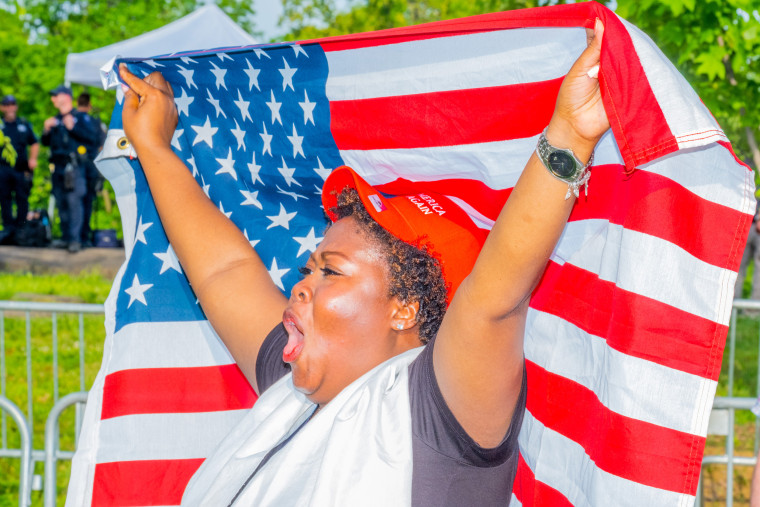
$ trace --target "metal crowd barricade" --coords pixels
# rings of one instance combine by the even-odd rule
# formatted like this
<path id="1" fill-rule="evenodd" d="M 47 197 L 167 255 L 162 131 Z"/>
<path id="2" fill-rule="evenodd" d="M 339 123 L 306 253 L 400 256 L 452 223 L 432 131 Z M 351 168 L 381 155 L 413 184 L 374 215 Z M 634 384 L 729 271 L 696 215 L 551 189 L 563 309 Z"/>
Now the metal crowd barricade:
<path id="1" fill-rule="evenodd" d="M 2 411 L 4 417 L 7 412 L 15 421 L 18 427 L 21 442 L 20 447 L 17 451 L 20 459 L 19 488 L 19 507 L 25 507 L 31 504 L 32 447 L 31 431 L 22 412 L 18 406 L 4 396 L 0 396 L 0 411 Z"/>
<path id="2" fill-rule="evenodd" d="M 68 407 L 75 404 L 80 406 L 87 402 L 87 392 L 82 391 L 67 395 L 60 399 L 49 413 L 46 423 L 45 434 L 44 502 L 44 507 L 54 507 L 56 503 L 57 483 L 57 463 L 58 459 L 72 459 L 74 453 L 70 451 L 61 451 L 59 448 L 59 429 L 58 422 L 60 414 Z"/>
<path id="3" fill-rule="evenodd" d="M 736 410 L 750 410 L 756 403 L 757 397 L 734 397 L 736 361 L 736 340 L 738 315 L 741 310 L 756 312 L 760 315 L 760 301 L 753 300 L 738 299 L 734 300 L 724 357 L 728 353 L 728 368 L 727 375 L 726 396 L 716 396 L 713 405 L 708 431 L 708 435 L 717 435 L 725 437 L 724 453 L 716 455 L 704 454 L 702 466 L 714 464 L 726 465 L 726 507 L 732 507 L 734 502 L 733 487 L 736 467 L 754 467 L 757 462 L 758 448 L 760 444 L 760 425 L 756 421 L 753 451 L 753 456 L 735 456 L 736 418 Z M 697 493 L 696 506 L 703 506 L 703 482 L 701 477 Z M 760 393 L 760 366 L 756 382 L 755 393 Z M 758 335 L 757 347 L 760 353 L 760 320 L 757 321 Z"/>
<path id="4" fill-rule="evenodd" d="M 736 456 L 734 447 L 735 427 L 735 410 L 750 410 L 755 403 L 756 398 L 720 397 L 715 398 L 711 420 L 712 431 L 708 434 L 725 436 L 725 453 L 718 455 L 704 455 L 702 465 L 719 464 L 726 466 L 727 485 L 726 498 L 726 506 L 730 507 L 734 504 L 733 491 L 735 466 L 755 466 L 757 462 L 757 450 L 758 442 L 756 437 L 753 456 Z M 702 495 L 702 480 L 698 488 L 696 505 L 703 506 Z"/>
<path id="5" fill-rule="evenodd" d="M 104 305 L 67 303 L 8 301 L 0 301 L 0 413 L 0 458 L 20 458 L 19 505 L 30 505 L 32 490 L 39 490 L 42 486 L 42 478 L 34 473 L 36 462 L 45 462 L 46 466 L 55 465 L 58 459 L 71 459 L 73 452 L 59 450 L 57 419 L 66 406 L 76 404 L 74 440 L 76 444 L 80 430 L 87 387 L 85 383 L 85 315 L 103 315 Z M 53 407 L 45 417 L 45 449 L 34 449 L 34 442 L 42 443 L 42 435 L 34 435 L 34 401 L 35 389 L 33 373 L 33 356 L 43 352 L 33 348 L 32 333 L 33 321 L 37 327 L 49 317 L 50 329 L 49 340 L 45 340 L 45 353 L 51 356 L 51 362 L 44 365 L 52 369 L 52 389 Z M 71 336 L 78 349 L 78 392 L 60 397 L 59 367 L 61 336 Z M 22 348 L 25 373 L 17 373 L 23 368 L 17 367 L 12 386 L 26 383 L 26 395 L 24 400 L 23 390 L 16 389 L 9 393 L 9 358 L 19 357 Z M 45 472 L 45 505 L 55 505 L 55 471 L 49 468 Z M 21 446 L 9 445 L 8 415 L 15 420 L 21 437 Z M 73 316 L 72 330 L 67 335 L 65 327 L 60 327 L 62 315 L 68 320 Z M 91 338 L 102 342 L 106 331 L 102 327 L 102 333 Z M 13 322 L 13 327 L 8 324 L 15 319 L 23 322 Z M 48 503 L 48 495 L 52 495 L 52 503 Z M 16 346 L 9 350 L 9 341 Z M 26 404 L 26 414 L 20 409 Z M 43 422 L 38 414 L 38 421 Z M 64 345 L 71 343 L 69 339 Z"/>

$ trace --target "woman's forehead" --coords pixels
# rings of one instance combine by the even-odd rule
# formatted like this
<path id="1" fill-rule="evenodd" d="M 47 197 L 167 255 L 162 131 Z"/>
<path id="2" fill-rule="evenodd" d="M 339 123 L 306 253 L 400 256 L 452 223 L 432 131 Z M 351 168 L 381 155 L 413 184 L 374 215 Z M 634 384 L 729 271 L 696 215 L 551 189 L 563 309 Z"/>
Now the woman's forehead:
<path id="1" fill-rule="evenodd" d="M 328 228 L 323 239 L 318 246 L 313 255 L 320 256 L 333 253 L 339 254 L 351 260 L 364 260 L 372 262 L 383 261 L 378 242 L 367 231 L 363 230 L 354 217 L 346 217 L 335 222 Z"/>

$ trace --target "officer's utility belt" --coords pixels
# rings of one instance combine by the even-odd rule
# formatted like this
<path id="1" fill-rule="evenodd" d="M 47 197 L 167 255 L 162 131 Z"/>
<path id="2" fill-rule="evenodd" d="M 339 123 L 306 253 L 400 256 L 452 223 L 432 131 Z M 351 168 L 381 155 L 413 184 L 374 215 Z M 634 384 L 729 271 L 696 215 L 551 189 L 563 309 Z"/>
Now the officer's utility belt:
<path id="1" fill-rule="evenodd" d="M 83 175 L 84 167 L 84 160 L 82 156 L 75 152 L 62 156 L 56 157 L 51 159 L 51 172 L 56 172 L 60 171 L 62 173 L 63 189 L 67 191 L 71 191 L 75 189 L 77 176 L 77 173 Z"/>

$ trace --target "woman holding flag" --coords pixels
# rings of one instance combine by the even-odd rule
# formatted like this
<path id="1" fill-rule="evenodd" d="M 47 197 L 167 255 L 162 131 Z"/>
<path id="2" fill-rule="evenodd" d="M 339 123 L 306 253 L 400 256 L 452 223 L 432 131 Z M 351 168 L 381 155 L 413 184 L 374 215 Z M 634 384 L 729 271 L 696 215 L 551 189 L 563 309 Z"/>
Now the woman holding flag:
<path id="1" fill-rule="evenodd" d="M 387 198 L 347 167 L 334 170 L 323 186 L 323 204 L 332 224 L 302 271 L 303 277 L 286 299 L 271 281 L 266 268 L 243 235 L 206 196 L 169 145 L 178 120 L 171 89 L 158 72 L 141 81 L 122 66 L 119 72 L 126 83 L 123 126 L 142 164 L 165 230 L 208 319 L 260 396 L 252 410 L 198 471 L 186 490 L 183 503 L 190 505 L 504 505 L 510 498 L 518 460 L 517 438 L 526 401 L 523 338 L 529 299 L 560 236 L 581 187 L 586 183 L 595 144 L 609 127 L 595 73 L 598 69 L 603 28 L 600 21 L 588 33 L 589 45 L 570 70 L 561 87 L 553 116 L 488 238 L 451 199 L 431 193 Z"/>

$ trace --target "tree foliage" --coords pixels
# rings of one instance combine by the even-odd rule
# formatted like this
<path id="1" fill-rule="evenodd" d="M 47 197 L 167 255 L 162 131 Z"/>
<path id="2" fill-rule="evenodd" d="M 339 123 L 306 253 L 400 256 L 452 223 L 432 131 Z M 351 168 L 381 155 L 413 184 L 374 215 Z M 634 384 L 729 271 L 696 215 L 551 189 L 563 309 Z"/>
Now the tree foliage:
<path id="1" fill-rule="evenodd" d="M 160 27 L 189 13 L 205 2 L 201 0 L 163 0 L 155 2 L 144 0 L 30 0 L 7 2 L 0 2 L 0 95 L 15 94 L 19 104 L 19 115 L 29 119 L 39 137 L 44 119 L 56 113 L 49 99 L 48 91 L 64 81 L 66 55 L 70 53 L 88 51 L 121 41 Z M 46 151 L 43 147 L 40 151 L 39 167 L 35 174 L 30 204 L 34 208 L 46 208 L 51 187 Z M 86 89 L 91 95 L 95 114 L 108 124 L 115 100 L 114 90 L 107 91 L 96 88 L 73 85 L 74 97 Z M 249 0 L 218 0 L 217 4 L 234 20 L 246 30 L 253 31 L 254 10 Z M 104 213 L 105 206 L 102 200 L 94 206 L 99 212 L 94 219 L 96 228 L 120 228 L 120 218 L 116 209 L 109 213 Z"/>
<path id="2" fill-rule="evenodd" d="M 756 107 L 760 100 L 760 16 L 758 0 L 618 0 L 617 13 L 626 18 L 650 35 L 690 82 L 724 128 L 741 158 L 752 162 L 756 169 L 760 168 L 760 154 L 757 150 L 755 135 L 760 125 L 760 108 Z"/>
<path id="3" fill-rule="evenodd" d="M 291 28 L 288 39 L 304 39 L 377 30 L 486 13 L 517 9 L 559 2 L 550 0 L 352 0 L 347 11 L 342 12 L 335 8 L 335 0 L 282 0 L 284 8 L 284 19 Z"/>
<path id="4" fill-rule="evenodd" d="M 2 131 L 0 131 L 0 159 L 4 160 L 7 165 L 11 166 L 15 165 L 17 159 L 17 155 L 16 151 L 13 146 L 9 137 L 6 137 Z M 0 128 L 2 128 L 4 123 L 0 119 Z"/>

